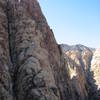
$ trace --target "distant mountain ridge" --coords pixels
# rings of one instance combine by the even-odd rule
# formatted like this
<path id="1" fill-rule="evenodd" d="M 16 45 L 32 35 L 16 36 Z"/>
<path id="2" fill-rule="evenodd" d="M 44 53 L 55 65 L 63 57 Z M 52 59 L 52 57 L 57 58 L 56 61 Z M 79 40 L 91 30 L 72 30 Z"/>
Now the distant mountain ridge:
<path id="1" fill-rule="evenodd" d="M 81 44 L 71 45 L 65 44 L 61 44 L 61 46 L 65 52 L 72 49 L 75 50 L 80 50 L 89 49 L 94 52 L 96 49 L 94 48 L 88 47 Z"/>

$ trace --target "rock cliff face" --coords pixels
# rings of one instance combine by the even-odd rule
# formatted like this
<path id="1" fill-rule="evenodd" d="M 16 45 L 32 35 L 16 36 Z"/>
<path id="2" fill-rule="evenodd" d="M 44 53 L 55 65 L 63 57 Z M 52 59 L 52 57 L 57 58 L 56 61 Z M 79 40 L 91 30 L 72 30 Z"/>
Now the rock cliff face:
<path id="1" fill-rule="evenodd" d="M 96 50 L 93 55 L 93 58 L 91 62 L 91 69 L 90 69 L 94 78 L 94 80 L 95 81 L 91 82 L 92 86 L 93 94 L 95 100 L 99 100 L 100 98 L 100 49 L 96 49 Z"/>
<path id="2" fill-rule="evenodd" d="M 99 54 L 100 50 L 97 50 L 94 54 L 92 50 L 92 49 L 86 47 L 81 45 L 74 46 L 70 46 L 60 45 L 57 44 L 52 31 L 48 25 L 46 20 L 41 10 L 37 0 L 0 0 L 0 100 L 100 100 L 100 94 L 99 87 L 100 89 L 99 74 Z"/>
<path id="3" fill-rule="evenodd" d="M 77 100 L 100 100 L 100 73 L 99 69 L 100 65 L 100 56 L 99 52 L 100 54 L 100 49 L 96 49 L 96 50 L 91 48 L 85 47 L 87 46 L 79 45 L 71 46 L 62 44 L 61 46 L 63 49 L 63 53 L 64 51 L 66 61 L 68 65 L 69 72 L 71 80 L 72 80 L 72 84 L 74 91 L 75 92 L 77 96 Z"/>
<path id="4" fill-rule="evenodd" d="M 82 45 L 70 46 L 66 45 L 62 45 L 63 50 L 65 54 L 67 64 L 68 64 L 69 71 L 71 80 L 72 80 L 73 87 L 75 92 L 77 96 L 77 100 L 88 100 L 89 96 L 88 95 L 88 90 L 89 92 L 88 87 L 87 81 L 90 65 L 93 53 L 92 52 L 90 49 Z"/>
<path id="5" fill-rule="evenodd" d="M 47 23 L 45 18 L 42 13 L 39 5 L 37 1 L 38 0 L 0 0 L 0 29 L 1 27 L 0 34 L 1 32 L 0 39 L 0 90 L 0 100 L 68 100 L 74 100 L 75 96 L 72 87 L 71 82 L 68 71 L 67 70 L 65 62 L 61 48 L 57 44 L 54 37 L 52 30 L 49 27 Z"/>
<path id="6" fill-rule="evenodd" d="M 0 100 L 13 100 L 12 95 L 13 91 L 12 93 L 12 85 L 10 71 L 11 65 L 12 67 L 9 55 L 9 48 L 8 43 L 9 45 L 8 38 L 8 22 L 6 12 L 6 5 L 7 7 L 6 2 L 6 0 L 0 0 Z"/>

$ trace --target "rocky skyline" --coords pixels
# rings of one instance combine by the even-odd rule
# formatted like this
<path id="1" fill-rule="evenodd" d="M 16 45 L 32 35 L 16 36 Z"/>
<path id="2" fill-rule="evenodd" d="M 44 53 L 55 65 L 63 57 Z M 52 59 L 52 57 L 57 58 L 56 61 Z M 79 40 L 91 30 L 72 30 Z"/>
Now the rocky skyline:
<path id="1" fill-rule="evenodd" d="M 42 10 L 51 28 L 52 28 L 57 41 L 60 44 L 67 44 L 71 45 L 80 44 L 84 45 L 88 47 L 96 48 L 100 48 L 100 38 L 99 40 L 100 34 L 100 4 L 99 0 L 62 0 L 48 0 L 42 1 L 44 0 L 38 0 L 40 4 Z"/>

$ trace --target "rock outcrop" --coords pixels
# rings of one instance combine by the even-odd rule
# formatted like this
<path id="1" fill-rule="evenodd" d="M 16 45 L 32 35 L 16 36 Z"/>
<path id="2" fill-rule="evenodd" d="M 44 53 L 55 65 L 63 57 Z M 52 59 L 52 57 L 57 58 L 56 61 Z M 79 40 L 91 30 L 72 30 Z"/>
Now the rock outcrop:
<path id="1" fill-rule="evenodd" d="M 88 98 L 88 90 L 89 92 L 88 87 L 87 81 L 90 65 L 93 53 L 92 52 L 90 49 L 82 45 L 70 46 L 66 45 L 62 45 L 63 51 L 65 54 L 66 61 L 68 65 L 70 76 L 70 77 L 72 81 L 73 86 L 75 93 L 77 96 L 77 100 L 88 100 L 89 96 Z"/>
<path id="2" fill-rule="evenodd" d="M 0 52 L 1 56 L 0 61 L 0 100 L 66 100 L 66 99 L 70 100 L 74 100 L 74 92 L 72 88 L 71 82 L 68 71 L 67 70 L 64 58 L 61 49 L 57 44 L 52 31 L 49 27 L 44 16 L 41 11 L 40 7 L 37 1 L 38 0 L 0 0 L 0 15 L 1 19 L 0 22 L 1 28 L 0 33 L 1 31 L 0 42 L 1 42 L 0 47 Z"/>
<path id="3" fill-rule="evenodd" d="M 6 0 L 0 0 L 0 100 L 13 100 L 12 96 L 13 94 L 12 89 L 12 85 L 10 71 L 12 65 L 11 64 L 9 53 L 9 47 L 8 43 L 9 45 L 8 38 L 8 25 L 7 14 L 6 10 L 7 10 L 6 8 L 7 4 Z"/>
<path id="4" fill-rule="evenodd" d="M 72 80 L 72 84 L 74 89 L 74 93 L 75 92 L 77 96 L 75 97 L 78 97 L 77 100 L 100 100 L 100 73 L 99 69 L 100 65 L 99 59 L 100 61 L 100 49 L 96 49 L 95 51 L 95 49 L 86 47 L 87 46 L 79 45 L 71 46 L 62 44 L 61 46 L 63 49 L 63 53 L 64 51 L 66 61 L 68 65 L 69 72 L 71 80 Z"/>
<path id="5" fill-rule="evenodd" d="M 92 93 L 95 100 L 100 100 L 100 49 L 96 49 L 96 50 L 93 55 L 93 58 L 91 62 L 91 69 L 90 69 L 92 73 L 93 79 L 95 79 L 91 82 L 92 88 Z"/>
<path id="6" fill-rule="evenodd" d="M 50 28 L 43 14 L 42 13 L 41 9 L 37 0 L 0 0 L 0 100 L 100 100 L 100 94 L 99 87 L 100 89 L 99 70 L 99 65 L 100 65 L 99 61 L 100 55 L 99 54 L 100 50 L 97 50 L 94 54 L 94 49 L 89 48 L 81 45 L 72 46 L 64 45 L 58 45 L 54 37 L 53 32 Z"/>

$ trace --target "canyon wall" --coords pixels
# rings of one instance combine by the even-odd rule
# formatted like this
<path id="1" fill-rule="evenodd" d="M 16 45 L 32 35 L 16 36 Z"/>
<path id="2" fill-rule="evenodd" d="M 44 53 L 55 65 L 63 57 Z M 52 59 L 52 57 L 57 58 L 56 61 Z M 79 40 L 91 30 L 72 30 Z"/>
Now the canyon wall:
<path id="1" fill-rule="evenodd" d="M 0 0 L 0 8 L 1 13 L 0 15 L 1 31 L 0 29 L 1 34 L 0 41 L 1 41 L 0 48 L 0 55 L 1 53 L 0 64 L 0 100 L 66 100 L 66 99 L 70 100 L 74 100 L 74 96 L 75 96 L 71 85 L 71 81 L 67 70 L 63 54 L 61 48 L 57 44 L 52 31 L 48 25 L 46 20 L 44 16 L 41 11 L 40 7 L 37 1 L 38 0 L 3 0 L 5 1 Z"/>
<path id="2" fill-rule="evenodd" d="M 88 100 L 89 96 L 88 95 L 89 90 L 88 89 L 87 78 L 85 77 L 88 77 L 88 73 L 89 67 L 92 57 L 93 54 L 92 53 L 90 49 L 82 45 L 70 46 L 66 45 L 62 45 L 63 50 L 65 54 L 66 61 L 68 65 L 70 76 L 70 77 L 72 81 L 73 86 L 75 94 L 77 95 L 77 100 Z"/>
<path id="3" fill-rule="evenodd" d="M 90 70 L 92 73 L 93 79 L 95 79 L 91 82 L 92 90 L 92 94 L 95 100 L 100 100 L 100 49 L 96 49 L 96 50 L 93 55 L 93 58 L 91 62 L 91 66 Z"/>
<path id="4" fill-rule="evenodd" d="M 74 92 L 77 96 L 76 95 L 77 99 L 78 100 L 100 100 L 100 73 L 99 69 L 100 65 L 100 56 L 99 52 L 100 54 L 100 49 L 89 48 L 85 46 L 81 45 L 75 45 L 71 46 L 62 44 L 61 46 L 63 50 L 63 52 L 65 55 L 66 63 L 67 61 L 70 77 L 71 81 L 72 79 L 72 84 L 74 91 Z"/>
<path id="5" fill-rule="evenodd" d="M 8 36 L 8 25 L 7 14 L 6 10 L 7 11 L 6 7 L 7 5 L 6 0 L 0 0 L 0 100 L 13 100 L 13 96 L 11 95 L 13 95 L 12 86 L 13 84 L 12 83 L 10 70 L 12 66 L 10 59 L 9 50 L 9 44 L 8 39 L 9 41 Z"/>
<path id="6" fill-rule="evenodd" d="M 71 46 L 65 45 L 58 45 L 54 37 L 53 32 L 50 28 L 43 14 L 42 13 L 41 9 L 37 0 L 0 0 L 0 100 L 100 100 L 100 94 L 99 87 L 100 89 L 99 72 L 99 64 L 100 66 L 99 60 L 100 56 L 99 54 L 100 50 L 96 50 L 86 47 L 82 45 Z"/>

